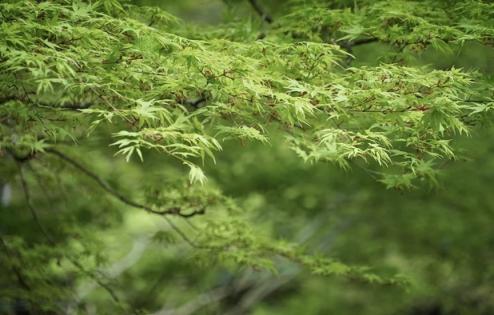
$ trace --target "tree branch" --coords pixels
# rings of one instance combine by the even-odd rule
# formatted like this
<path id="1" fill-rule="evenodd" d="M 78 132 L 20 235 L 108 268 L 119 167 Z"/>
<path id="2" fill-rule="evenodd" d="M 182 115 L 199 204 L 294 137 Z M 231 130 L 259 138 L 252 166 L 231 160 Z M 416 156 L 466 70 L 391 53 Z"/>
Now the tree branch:
<path id="1" fill-rule="evenodd" d="M 262 19 L 264 21 L 268 23 L 272 23 L 273 21 L 272 17 L 267 13 L 264 10 L 261 6 L 257 1 L 258 0 L 248 0 L 251 5 L 253 8 Z"/>
<path id="2" fill-rule="evenodd" d="M 0 105 L 9 101 L 15 101 L 26 102 L 41 108 L 53 109 L 72 110 L 76 111 L 82 109 L 86 109 L 94 105 L 90 102 L 75 102 L 55 104 L 38 100 L 33 99 L 28 96 L 30 95 L 7 95 L 9 96 L 0 97 Z"/>
<path id="3" fill-rule="evenodd" d="M 11 268 L 17 280 L 17 281 L 22 288 L 27 291 L 31 291 L 31 288 L 25 279 L 21 271 L 16 265 L 12 263 Z M 12 255 L 9 248 L 1 236 L 0 239 L 0 244 L 4 251 L 7 258 L 12 259 Z"/>
<path id="4" fill-rule="evenodd" d="M 164 215 L 176 215 L 186 219 L 197 215 L 205 214 L 205 207 L 200 208 L 199 210 L 188 213 L 181 213 L 181 209 L 179 207 L 175 207 L 162 211 L 155 210 L 145 205 L 142 205 L 127 198 L 115 190 L 107 183 L 102 179 L 76 161 L 62 153 L 54 149 L 47 149 L 46 152 L 51 153 L 57 156 L 75 167 L 98 183 L 101 187 L 124 203 L 137 208 L 143 209 L 154 214 L 163 215 L 163 217 L 169 226 L 185 241 L 192 247 L 197 248 L 205 248 L 196 244 L 176 225 L 169 218 Z M 38 219 L 37 213 L 32 205 L 28 187 L 22 171 L 22 165 L 18 162 L 19 171 L 21 175 L 21 181 L 26 199 L 30 210 L 35 221 L 49 242 L 53 244 L 54 242 L 51 238 Z M 114 295 L 114 300 L 119 301 L 116 296 L 106 284 L 95 278 L 94 280 L 102 287 L 108 290 L 113 297 Z M 79 269 L 83 268 L 82 265 L 76 265 Z M 78 262 L 73 262 L 74 264 L 78 264 Z"/>
<path id="5" fill-rule="evenodd" d="M 27 205 L 30 211 L 34 221 L 50 245 L 54 246 L 56 243 L 51 237 L 40 221 L 36 210 L 33 205 L 31 201 L 31 197 L 29 188 L 23 172 L 22 165 L 19 163 L 17 163 L 18 168 L 21 181 L 21 184 L 25 199 Z M 83 273 L 93 279 L 96 283 L 107 291 L 115 302 L 119 303 L 120 301 L 118 297 L 110 286 L 102 281 L 100 278 L 88 271 L 75 259 L 67 255 L 64 256 Z"/>
<path id="6" fill-rule="evenodd" d="M 350 45 L 353 47 L 361 45 L 363 45 L 371 43 L 378 42 L 379 40 L 378 38 L 372 37 L 371 38 L 367 38 L 357 39 L 353 41 L 350 42 Z"/>
<path id="7" fill-rule="evenodd" d="M 335 43 L 348 52 L 351 53 L 354 47 L 358 46 L 372 43 L 380 41 L 379 40 L 379 39 L 375 37 L 371 37 L 369 38 L 364 38 L 352 40 L 343 40 L 335 41 L 337 42 Z"/>
<path id="8" fill-rule="evenodd" d="M 78 162 L 61 152 L 55 149 L 50 148 L 45 150 L 46 152 L 54 155 L 66 162 L 70 164 L 77 169 L 93 180 L 102 188 L 107 192 L 122 202 L 132 207 L 144 210 L 150 213 L 160 215 L 174 215 L 186 218 L 192 217 L 196 215 L 201 215 L 205 213 L 205 208 L 202 208 L 196 211 L 187 214 L 181 213 L 181 207 L 175 207 L 169 208 L 165 210 L 156 210 L 151 207 L 134 201 L 126 197 L 122 194 L 113 188 L 104 180 L 88 169 Z"/>
<path id="9" fill-rule="evenodd" d="M 189 105 L 196 109 L 199 108 L 200 105 L 206 101 L 206 99 L 205 97 L 201 97 L 195 100 L 185 100 L 183 103 L 187 105 Z"/>
<path id="10" fill-rule="evenodd" d="M 34 221 L 38 227 L 41 231 L 43 235 L 48 241 L 51 245 L 55 243 L 44 227 L 41 223 L 37 214 L 37 212 L 32 203 L 31 200 L 30 192 L 24 174 L 22 167 L 22 165 L 18 162 L 17 164 L 20 177 L 21 184 L 25 200 L 32 217 Z"/>

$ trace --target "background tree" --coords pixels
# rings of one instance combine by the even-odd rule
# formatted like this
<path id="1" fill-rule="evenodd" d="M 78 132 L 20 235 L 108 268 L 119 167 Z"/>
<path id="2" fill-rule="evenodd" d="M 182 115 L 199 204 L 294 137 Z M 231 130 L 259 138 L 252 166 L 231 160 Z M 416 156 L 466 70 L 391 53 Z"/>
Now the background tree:
<path id="1" fill-rule="evenodd" d="M 488 264 L 493 237 L 489 227 L 493 214 L 492 200 L 488 198 L 492 147 L 488 141 L 491 129 L 477 127 L 488 123 L 493 105 L 492 64 L 482 61 L 492 58 L 494 5 L 486 1 L 299 1 L 263 3 L 259 1 L 228 1 L 201 5 L 193 1 L 160 4 L 184 18 L 179 19 L 152 3 L 64 1 L 8 1 L 0 4 L 0 97 L 2 200 L 1 222 L 2 311 L 35 314 L 70 313 L 243 314 L 357 313 L 486 314 L 492 312 L 492 269 Z M 477 162 L 460 162 L 467 157 Z"/>

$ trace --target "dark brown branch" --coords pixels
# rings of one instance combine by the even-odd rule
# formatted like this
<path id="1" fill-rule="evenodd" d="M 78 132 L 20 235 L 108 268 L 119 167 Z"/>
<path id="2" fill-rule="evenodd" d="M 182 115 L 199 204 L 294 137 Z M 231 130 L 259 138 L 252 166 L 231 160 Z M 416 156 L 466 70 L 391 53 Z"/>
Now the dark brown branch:
<path id="1" fill-rule="evenodd" d="M 70 103 L 54 104 L 40 101 L 30 100 L 30 102 L 36 106 L 41 108 L 48 109 L 57 110 L 55 109 L 65 110 L 78 111 L 82 109 L 86 109 L 91 107 L 93 104 L 89 102 L 76 102 Z"/>
<path id="2" fill-rule="evenodd" d="M 392 109 L 386 110 L 387 109 L 381 110 L 377 109 L 375 110 L 371 109 L 367 109 L 357 110 L 358 109 L 352 110 L 353 109 L 348 109 L 349 112 L 360 113 L 379 113 L 383 114 L 400 113 L 418 111 L 424 111 L 427 109 L 418 109 L 404 108 L 406 109 L 394 110 L 390 110 Z"/>
<path id="3" fill-rule="evenodd" d="M 262 19 L 264 21 L 268 23 L 272 23 L 273 21 L 272 17 L 264 11 L 264 10 L 261 6 L 257 1 L 258 0 L 248 0 L 251 5 L 256 12 Z"/>
<path id="4" fill-rule="evenodd" d="M 94 281 L 108 293 L 114 301 L 114 302 L 119 303 L 120 301 L 119 297 L 116 294 L 113 290 L 108 284 L 104 282 L 98 277 L 92 273 L 88 271 L 76 260 L 69 257 L 67 257 L 71 263 L 75 265 L 81 272 L 85 274 Z"/>
<path id="5" fill-rule="evenodd" d="M 5 103 L 9 101 L 16 100 L 17 98 L 15 96 L 9 95 L 8 96 L 4 96 L 0 97 L 0 104 L 1 104 Z"/>
<path id="6" fill-rule="evenodd" d="M 174 224 L 174 222 L 168 217 L 164 216 L 165 221 L 169 224 L 172 229 L 186 242 L 192 247 L 197 248 L 204 248 L 194 243 L 178 226 Z"/>
<path id="7" fill-rule="evenodd" d="M 201 97 L 195 100 L 185 100 L 183 103 L 187 105 L 191 106 L 196 109 L 200 107 L 199 106 L 203 103 L 206 102 L 206 98 L 205 97 Z"/>
<path id="8" fill-rule="evenodd" d="M 378 38 L 372 37 L 371 38 L 367 38 L 357 39 L 353 41 L 350 42 L 350 45 L 353 47 L 361 45 L 369 44 L 371 43 L 378 42 L 379 40 Z"/>
<path id="9" fill-rule="evenodd" d="M 472 103 L 483 103 L 481 104 L 487 103 L 494 102 L 494 100 L 490 100 L 486 99 L 482 100 L 478 99 L 466 99 L 468 100 L 463 100 L 463 102 Z"/>
<path id="10" fill-rule="evenodd" d="M 199 215 L 205 214 L 205 207 L 203 207 L 199 209 L 189 213 L 184 213 L 180 212 L 179 214 L 181 217 L 185 218 L 189 218 L 194 216 Z M 178 210 L 180 211 L 180 209 Z"/>
<path id="11" fill-rule="evenodd" d="M 70 164 L 77 169 L 96 182 L 102 188 L 107 192 L 112 195 L 119 200 L 124 203 L 135 208 L 142 209 L 148 212 L 153 214 L 164 215 L 174 215 L 183 217 L 187 218 L 192 217 L 196 215 L 200 215 L 205 213 L 204 208 L 198 210 L 190 213 L 186 214 L 181 213 L 181 209 L 178 207 L 173 207 L 168 209 L 162 210 L 156 210 L 151 207 L 134 201 L 126 197 L 112 187 L 104 180 L 78 162 L 59 151 L 54 149 L 47 149 L 46 152 L 54 155 L 66 162 Z"/>
<path id="12" fill-rule="evenodd" d="M 30 95 L 7 95 L 9 96 L 0 97 L 0 105 L 9 101 L 16 101 L 25 102 L 34 105 L 38 107 L 52 109 L 74 110 L 76 111 L 82 109 L 86 109 L 94 105 L 90 102 L 68 102 L 57 104 L 42 101 L 33 99 L 28 96 Z"/>
<path id="13" fill-rule="evenodd" d="M 351 53 L 354 47 L 358 46 L 372 43 L 380 41 L 378 40 L 380 39 L 373 37 L 369 38 L 365 38 L 353 40 L 342 40 L 336 41 L 336 45 L 337 44 L 346 51 Z"/>

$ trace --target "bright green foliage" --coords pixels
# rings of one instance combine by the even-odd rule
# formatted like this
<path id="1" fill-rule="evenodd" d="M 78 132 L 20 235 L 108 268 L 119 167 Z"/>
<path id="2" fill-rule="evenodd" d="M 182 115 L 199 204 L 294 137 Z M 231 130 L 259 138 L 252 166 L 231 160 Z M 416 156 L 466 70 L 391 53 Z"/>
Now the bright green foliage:
<path id="1" fill-rule="evenodd" d="M 494 37 L 493 27 L 494 11 L 494 4 L 488 2 L 474 1 L 357 1 L 350 5 L 337 2 L 330 4 L 317 0 L 293 0 L 294 10 L 280 19 L 277 28 L 281 32 L 299 39 L 307 39 L 313 41 L 333 41 L 340 42 L 344 40 L 357 41 L 377 41 L 390 43 L 402 49 L 415 50 L 423 50 L 428 44 L 442 50 L 450 51 L 449 43 L 463 43 L 469 40 L 477 40 L 483 43 L 492 45 Z"/>
<path id="2" fill-rule="evenodd" d="M 405 189 L 438 183 L 439 165 L 457 157 L 452 140 L 469 134 L 472 128 L 486 120 L 494 106 L 493 89 L 481 74 L 452 67 L 440 70 L 406 63 L 409 54 L 431 48 L 447 53 L 471 40 L 488 46 L 494 43 L 494 4 L 484 1 L 357 1 L 328 5 L 326 1 L 289 1 L 270 26 L 263 25 L 261 37 L 256 28 L 232 30 L 232 24 L 195 30 L 160 8 L 133 5 L 115 0 L 87 1 L 54 0 L 50 1 L 7 1 L 0 4 L 0 155 L 6 162 L 0 169 L 7 182 L 18 186 L 15 200 L 26 204 L 37 231 L 25 236 L 15 235 L 15 223 L 1 239 L 6 256 L 1 261 L 16 277 L 20 287 L 5 292 L 6 297 L 34 302 L 42 300 L 48 312 L 75 312 L 84 300 L 80 285 L 90 278 L 112 297 L 101 303 L 113 311 L 129 313 L 136 308 L 112 291 L 112 273 L 101 273 L 105 253 L 98 252 L 100 228 L 113 227 L 126 219 L 121 206 L 139 209 L 164 218 L 169 227 L 148 228 L 155 243 L 176 244 L 178 238 L 191 248 L 200 266 L 249 267 L 279 272 L 278 261 L 292 261 L 316 275 L 337 276 L 382 284 L 402 284 L 407 282 L 394 272 L 371 272 L 368 267 L 354 266 L 300 248 L 294 243 L 276 237 L 274 222 L 257 223 L 255 216 L 260 209 L 222 194 L 218 180 L 207 181 L 218 157 L 250 149 L 253 141 L 269 146 L 289 146 L 305 163 L 328 162 L 348 170 L 360 165 L 387 188 Z M 397 49 L 377 66 L 353 66 L 355 47 L 374 42 L 386 43 Z M 57 282 L 70 276 L 74 283 L 65 285 L 71 290 L 57 290 Z M 38 213 L 44 207 L 61 213 L 56 219 L 47 210 Z M 186 223 L 173 221 L 171 217 L 184 218 Z M 246 147 L 230 147 L 236 141 Z M 63 230 L 53 223 L 64 223 Z"/>

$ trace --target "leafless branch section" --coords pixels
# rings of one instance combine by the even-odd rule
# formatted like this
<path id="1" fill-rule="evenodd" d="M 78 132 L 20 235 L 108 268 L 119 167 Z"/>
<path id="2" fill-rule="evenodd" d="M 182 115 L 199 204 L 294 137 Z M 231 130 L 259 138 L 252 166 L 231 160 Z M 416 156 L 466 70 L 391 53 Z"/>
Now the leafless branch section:
<path id="1" fill-rule="evenodd" d="M 251 5 L 256 12 L 262 19 L 264 21 L 268 23 L 272 23 L 273 21 L 272 17 L 267 13 L 266 12 L 263 7 L 259 4 L 257 0 L 249 0 L 250 5 Z"/>
<path id="2" fill-rule="evenodd" d="M 26 203 L 34 221 L 50 245 L 54 245 L 56 243 L 40 221 L 35 207 L 32 202 L 31 195 L 28 184 L 25 177 L 23 169 L 21 163 L 17 162 L 18 169 L 22 188 L 25 200 Z M 77 260 L 67 255 L 64 256 L 78 269 L 84 274 L 91 278 L 101 287 L 105 289 L 116 303 L 120 303 L 120 300 L 111 287 L 101 279 L 94 274 L 84 268 Z"/>
<path id="3" fill-rule="evenodd" d="M 144 210 L 150 213 L 160 215 L 173 215 L 188 218 L 192 217 L 196 215 L 201 215 L 205 213 L 205 209 L 204 207 L 190 213 L 182 213 L 180 207 L 173 207 L 163 210 L 158 210 L 151 207 L 147 205 L 139 203 L 128 198 L 121 193 L 116 190 L 112 187 L 103 179 L 77 161 L 73 159 L 67 155 L 55 149 L 51 148 L 46 150 L 46 152 L 56 156 L 65 162 L 71 165 L 93 180 L 102 188 L 107 192 L 122 202 L 132 207 Z"/>
<path id="4" fill-rule="evenodd" d="M 25 178 L 23 169 L 21 164 L 17 163 L 22 188 L 25 200 L 34 222 L 38 227 L 41 231 L 43 235 L 48 241 L 50 244 L 54 244 L 53 240 L 44 227 L 41 223 L 37 214 L 37 212 L 32 203 L 31 198 L 30 191 L 28 187 L 27 182 Z"/>

